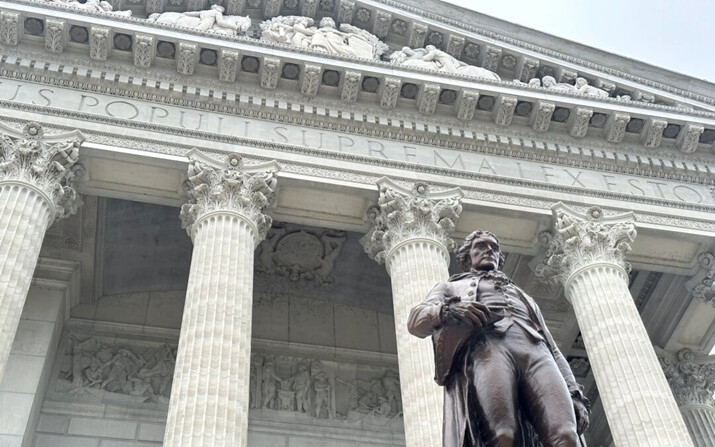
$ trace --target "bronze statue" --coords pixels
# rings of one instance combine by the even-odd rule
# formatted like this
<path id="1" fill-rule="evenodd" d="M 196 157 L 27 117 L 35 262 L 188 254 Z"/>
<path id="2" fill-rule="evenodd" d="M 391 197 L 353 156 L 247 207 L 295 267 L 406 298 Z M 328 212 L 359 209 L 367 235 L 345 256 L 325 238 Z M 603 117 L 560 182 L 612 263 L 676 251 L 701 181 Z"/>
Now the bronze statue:
<path id="1" fill-rule="evenodd" d="M 435 287 L 423 303 L 412 309 L 408 323 L 409 333 L 422 338 L 432 335 L 435 358 L 435 381 L 444 387 L 444 447 L 579 447 L 579 437 L 588 425 L 590 404 L 577 383 L 567 362 L 557 347 L 534 300 L 513 283 L 499 268 L 504 261 L 496 235 L 486 231 L 475 231 L 466 238 L 456 254 L 464 272 Z"/>

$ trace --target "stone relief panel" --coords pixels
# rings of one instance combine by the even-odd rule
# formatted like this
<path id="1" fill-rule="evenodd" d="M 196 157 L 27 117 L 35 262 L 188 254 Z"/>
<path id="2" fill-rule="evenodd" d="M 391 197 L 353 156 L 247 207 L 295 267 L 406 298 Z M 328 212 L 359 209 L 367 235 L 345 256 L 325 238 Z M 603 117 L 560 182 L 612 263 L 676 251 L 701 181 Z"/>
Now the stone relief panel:
<path id="1" fill-rule="evenodd" d="M 121 340 L 110 337 L 76 332 L 65 335 L 58 351 L 55 380 L 48 393 L 48 399 L 75 402 L 101 403 L 132 407 L 145 406 L 156 408 L 164 408 L 168 406 L 172 383 L 176 354 L 176 344 L 130 340 Z"/>
<path id="2" fill-rule="evenodd" d="M 293 282 L 314 282 L 322 286 L 332 286 L 336 281 L 332 274 L 335 262 L 341 251 L 346 239 L 346 232 L 337 230 L 324 230 L 313 231 L 288 224 L 279 223 L 273 226 L 269 231 L 265 241 L 261 244 L 257 258 L 257 271 L 264 274 L 282 276 Z"/>
<path id="3" fill-rule="evenodd" d="M 328 349 L 303 346 L 295 346 L 285 350 L 283 344 L 260 341 L 251 356 L 249 400 L 250 419 L 327 426 L 348 429 L 387 431 L 400 433 L 403 429 L 400 383 L 396 364 L 377 354 L 346 350 L 336 359 Z M 117 337 L 76 330 L 64 334 L 59 348 L 52 382 L 46 397 L 48 401 L 70 404 L 102 404 L 134 409 L 163 410 L 168 408 L 177 353 L 177 344 L 173 341 L 152 341 Z"/>
<path id="4" fill-rule="evenodd" d="M 368 365 L 351 362 L 337 362 L 297 355 L 280 355 L 259 352 L 253 354 L 251 361 L 251 378 L 250 401 L 252 418 L 271 420 L 289 420 L 333 425 L 337 427 L 347 426 L 355 428 L 402 431 L 402 407 L 399 378 L 395 365 Z"/>

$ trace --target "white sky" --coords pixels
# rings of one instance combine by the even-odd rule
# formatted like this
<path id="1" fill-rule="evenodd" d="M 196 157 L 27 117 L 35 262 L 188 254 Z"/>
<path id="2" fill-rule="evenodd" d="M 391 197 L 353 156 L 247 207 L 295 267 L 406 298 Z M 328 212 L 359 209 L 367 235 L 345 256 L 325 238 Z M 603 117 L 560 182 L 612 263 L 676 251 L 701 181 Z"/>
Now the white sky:
<path id="1" fill-rule="evenodd" d="M 715 82 L 715 0 L 568 0 L 564 1 L 506 0 L 443 0 L 451 3 L 511 22 L 590 46 L 699 78 Z"/>

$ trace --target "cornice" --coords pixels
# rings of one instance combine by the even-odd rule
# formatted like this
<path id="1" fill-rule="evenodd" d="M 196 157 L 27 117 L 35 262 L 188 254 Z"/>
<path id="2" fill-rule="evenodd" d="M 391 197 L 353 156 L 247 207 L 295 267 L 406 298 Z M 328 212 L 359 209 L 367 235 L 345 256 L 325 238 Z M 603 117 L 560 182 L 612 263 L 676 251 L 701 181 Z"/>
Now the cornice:
<path id="1" fill-rule="evenodd" d="M 710 143 L 698 143 L 702 132 L 715 133 L 715 113 L 633 101 L 625 102 L 610 98 L 601 99 L 551 91 L 538 87 L 521 86 L 508 82 L 482 80 L 418 69 L 398 69 L 388 63 L 327 55 L 244 37 L 218 38 L 214 35 L 164 25 L 148 24 L 140 19 L 104 15 L 82 11 L 80 15 L 70 8 L 39 6 L 36 2 L 6 1 L 1 2 L 4 9 L 11 8 L 18 23 L 24 15 L 36 13 L 49 17 L 59 17 L 69 27 L 75 24 L 94 29 L 108 29 L 134 36 L 135 41 L 148 36 L 155 41 L 163 39 L 183 45 L 192 45 L 194 57 L 203 48 L 218 52 L 220 59 L 224 57 L 233 58 L 230 66 L 235 67 L 238 57 L 254 57 L 261 59 L 267 54 L 271 54 L 271 63 L 278 67 L 282 64 L 291 63 L 305 67 L 307 61 L 318 69 L 328 69 L 341 73 L 342 80 L 350 73 L 378 79 L 383 87 L 395 75 L 402 83 L 412 83 L 418 88 L 437 88 L 437 94 L 442 90 L 452 90 L 458 99 L 454 103 L 443 105 L 439 110 L 444 114 L 470 118 L 464 124 L 487 124 L 490 120 L 504 125 L 514 122 L 509 128 L 518 128 L 526 123 L 515 117 L 513 107 L 500 114 L 501 101 L 537 103 L 545 102 L 574 114 L 581 111 L 584 117 L 594 114 L 605 121 L 607 115 L 611 117 L 618 115 L 625 125 L 632 120 L 641 120 L 633 134 L 640 134 L 643 145 L 653 148 L 666 141 L 686 152 L 711 149 Z M 583 137 L 591 128 L 591 133 L 611 142 L 622 142 L 625 130 L 603 133 L 598 126 L 589 126 L 587 121 L 578 125 L 570 120 L 564 123 L 573 137 Z M 476 93 L 482 97 L 487 97 L 495 104 L 484 109 L 477 108 L 477 114 L 463 113 L 462 107 L 473 107 L 477 101 L 460 100 Z M 403 101 L 401 106 L 424 111 L 433 109 L 422 107 L 427 95 L 417 94 L 416 99 Z M 112 58 L 111 37 L 107 34 L 104 45 L 110 45 L 103 52 L 90 48 L 90 57 L 103 60 L 97 53 Z M 396 102 L 378 101 L 384 90 L 382 86 L 376 93 L 363 95 L 367 100 L 392 105 Z M 197 61 L 192 59 L 190 67 L 183 63 L 177 63 L 177 70 L 184 74 L 193 73 Z M 546 120 L 541 130 L 564 127 L 559 122 Z M 668 126 L 679 138 L 662 139 L 663 130 Z M 233 81 L 235 76 L 218 70 L 220 79 Z M 247 81 L 246 76 L 266 76 L 262 71 L 256 75 L 239 72 L 242 82 Z M 135 57 L 141 67 L 150 65 L 151 61 Z M 353 2 L 353 7 L 360 8 L 373 2 Z M 288 87 L 300 92 L 300 82 Z M 133 72 L 125 65 L 118 73 Z M 344 94 L 343 98 L 357 98 L 358 95 Z M 4 43 L 11 46 L 20 43 L 13 40 Z M 23 45 L 32 44 L 32 39 L 24 39 Z M 17 5 L 26 5 L 30 12 L 24 11 Z M 274 87 L 275 83 L 261 83 L 265 86 Z M 537 112 L 533 111 L 523 116 L 527 118 Z M 570 70 L 568 76 L 579 73 Z M 432 120 L 427 113 L 423 119 Z M 572 126 L 584 127 L 575 131 Z M 19 22 L 16 27 L 23 28 Z"/>
<path id="2" fill-rule="evenodd" d="M 445 17 L 393 0 L 364 0 L 343 2 L 352 4 L 350 9 L 355 10 L 362 8 L 368 9 L 374 16 L 378 11 L 391 16 L 396 10 L 420 17 L 424 25 L 426 20 L 456 28 L 472 35 L 461 35 L 460 38 L 479 37 L 493 40 L 492 44 L 500 43 L 550 58 L 594 70 L 648 87 L 660 90 L 707 104 L 715 105 L 715 98 L 697 94 L 609 67 L 536 45 L 495 32 L 486 30 L 463 22 Z M 55 5 L 51 3 L 43 3 L 42 8 L 59 12 L 72 12 L 100 19 L 109 19 L 116 22 L 133 23 L 142 23 L 144 19 L 135 17 L 111 16 L 88 10 Z M 201 36 L 216 39 L 216 34 L 158 23 L 151 23 L 152 27 L 173 31 L 178 30 L 189 35 Z M 113 0 L 109 2 L 116 6 L 123 4 L 122 8 L 141 9 L 141 3 L 124 0 Z M 221 36 L 222 40 L 255 43 L 255 39 L 243 36 Z M 9 2 L 37 6 L 37 2 L 30 0 L 9 0 Z M 266 48 L 291 48 L 284 45 L 261 42 Z M 233 10 L 233 14 L 246 14 L 246 10 L 239 6 L 240 10 Z M 364 26 L 351 16 L 349 22 L 357 26 Z M 308 54 L 316 54 L 310 51 L 302 51 L 291 47 L 292 51 Z M 180 9 L 183 3 L 179 2 L 172 10 Z M 351 59 L 327 55 L 327 58 L 340 59 Z M 159 7 L 163 10 L 167 7 L 162 3 Z M 363 63 L 367 61 L 352 59 Z M 240 5 L 240 1 L 232 3 Z M 568 69 L 576 68 L 569 65 Z M 411 23 L 406 23 L 408 29 Z"/>
<path id="3" fill-rule="evenodd" d="M 200 79 L 162 73 L 150 74 L 135 67 L 132 83 L 126 76 L 123 83 L 117 82 L 119 66 L 102 64 L 99 73 L 69 65 L 80 61 L 67 57 L 61 57 L 65 67 L 59 71 L 58 61 L 47 63 L 36 60 L 21 59 L 11 55 L 4 57 L 0 76 L 93 93 L 99 93 L 128 98 L 259 119 L 275 122 L 349 133 L 408 143 L 423 144 L 520 159 L 539 161 L 560 165 L 701 184 L 714 184 L 712 160 L 703 159 L 702 154 L 677 153 L 677 158 L 673 161 L 673 153 L 663 149 L 648 149 L 635 145 L 623 143 L 616 145 L 590 140 L 575 141 L 571 137 L 548 133 L 548 139 L 534 139 L 534 133 L 519 128 L 505 128 L 495 125 L 481 125 L 478 133 L 461 121 L 433 116 L 426 123 L 422 115 L 400 111 L 381 111 L 362 104 L 347 104 L 331 99 L 318 100 L 280 91 L 269 91 L 248 85 L 238 86 L 212 81 L 204 85 L 213 88 L 199 95 L 200 88 L 188 82 Z M 166 87 L 150 89 L 141 86 L 167 81 Z M 79 69 L 85 71 L 84 81 L 78 76 L 66 77 L 65 72 L 79 73 Z M 177 90 L 198 93 L 176 95 Z M 174 82 L 174 89 L 168 89 L 169 82 Z M 322 106 L 323 114 L 316 113 Z M 96 121 L 100 117 L 89 115 Z M 229 101 L 231 95 L 237 100 Z"/>

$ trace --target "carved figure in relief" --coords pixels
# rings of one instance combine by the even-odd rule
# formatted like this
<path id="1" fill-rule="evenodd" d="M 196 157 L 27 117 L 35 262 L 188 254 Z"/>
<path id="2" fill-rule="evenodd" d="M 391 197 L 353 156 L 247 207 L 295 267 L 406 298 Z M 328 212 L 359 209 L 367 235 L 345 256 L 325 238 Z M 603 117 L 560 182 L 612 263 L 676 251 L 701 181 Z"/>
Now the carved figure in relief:
<path id="1" fill-rule="evenodd" d="M 109 361 L 102 365 L 102 369 L 109 368 L 109 372 L 107 376 L 101 383 L 100 388 L 115 392 L 122 392 L 130 395 L 133 388 L 130 379 L 134 378 L 140 369 L 146 362 L 142 357 L 136 355 L 127 349 L 119 349 L 116 355 Z"/>
<path id="2" fill-rule="evenodd" d="M 467 237 L 456 254 L 465 272 L 435 286 L 425 301 L 412 309 L 408 321 L 408 329 L 412 334 L 422 338 L 432 336 L 435 353 L 435 380 L 445 388 L 443 447 L 529 446 L 579 447 L 579 435 L 588 425 L 589 405 L 568 364 L 550 334 L 536 302 L 511 281 L 499 268 L 504 259 L 496 235 L 483 231 L 475 231 Z"/>
<path id="3" fill-rule="evenodd" d="M 401 395 L 399 378 L 397 372 L 392 370 L 388 370 L 382 380 L 383 387 L 385 391 L 385 397 L 390 409 L 390 414 L 398 414 L 402 412 L 401 401 Z"/>
<path id="4" fill-rule="evenodd" d="M 292 389 L 295 393 L 296 411 L 303 413 L 310 414 L 311 407 L 310 404 L 310 392 L 312 384 L 312 380 L 308 368 L 304 362 L 299 362 L 298 367 L 298 371 L 294 376 L 289 379 L 292 381 Z"/>
<path id="5" fill-rule="evenodd" d="M 176 352 L 174 348 L 165 344 L 155 365 L 151 369 L 143 368 L 138 372 L 138 377 L 145 380 L 156 380 L 158 383 L 154 389 L 157 395 L 167 399 L 169 398 L 173 380 L 173 376 L 176 360 Z"/>
<path id="6" fill-rule="evenodd" d="M 484 79 L 495 80 L 500 80 L 500 77 L 495 73 L 487 69 L 466 64 L 445 52 L 432 45 L 428 45 L 423 48 L 413 49 L 405 47 L 398 51 L 393 52 L 390 56 L 390 62 L 394 65 L 426 69 Z"/>
<path id="7" fill-rule="evenodd" d="M 220 5 L 212 5 L 209 10 L 181 12 L 168 12 L 151 14 L 146 20 L 150 22 L 162 23 L 179 27 L 194 29 L 201 31 L 205 31 L 233 36 L 246 31 L 250 28 L 251 22 L 249 16 L 223 16 L 225 9 Z"/>
<path id="8" fill-rule="evenodd" d="M 541 79 L 537 78 L 532 78 L 527 82 L 522 82 L 522 81 L 518 79 L 514 79 L 512 82 L 519 85 L 534 87 L 540 87 L 542 86 Z"/>
<path id="9" fill-rule="evenodd" d="M 260 27 L 262 31 L 261 40 L 285 44 L 327 53 L 360 58 L 379 60 L 380 56 L 388 49 L 387 45 L 381 41 L 374 35 L 366 31 L 346 23 L 341 24 L 338 30 L 333 19 L 325 16 L 320 22 L 319 27 L 313 26 L 315 22 L 312 18 L 296 16 L 279 16 L 261 23 Z"/>
<path id="10" fill-rule="evenodd" d="M 108 2 L 104 0 L 87 0 L 86 2 L 82 3 L 76 0 L 47 0 L 49 3 L 58 4 L 94 12 L 106 13 L 126 17 L 130 17 L 132 13 L 132 10 L 118 11 L 114 11 L 112 5 Z"/>
<path id="11" fill-rule="evenodd" d="M 57 390 L 86 398 L 95 398 L 110 402 L 127 402 L 126 396 L 131 396 L 130 402 L 150 402 L 167 404 L 172 384 L 176 353 L 176 347 L 165 345 L 161 349 L 144 351 L 144 355 L 137 355 L 128 348 L 121 348 L 115 351 L 95 337 L 90 337 L 83 341 L 76 334 L 70 334 L 68 348 L 69 352 L 63 360 L 69 366 L 61 367 Z"/>
<path id="12" fill-rule="evenodd" d="M 575 87 L 581 95 L 598 97 L 602 98 L 609 97 L 609 93 L 602 89 L 589 85 L 587 79 L 580 77 L 578 77 L 575 82 Z"/>
<path id="13" fill-rule="evenodd" d="M 315 390 L 315 417 L 320 418 L 324 418 L 323 413 L 324 409 L 328 419 L 334 419 L 334 413 L 331 400 L 331 385 L 327 374 L 318 366 L 316 366 L 313 376 L 313 386 Z"/>
<path id="14" fill-rule="evenodd" d="M 561 92 L 576 94 L 580 93 L 575 86 L 567 83 L 558 83 L 553 76 L 544 76 L 542 79 L 542 87 Z"/>
<path id="15" fill-rule="evenodd" d="M 282 380 L 276 373 L 274 365 L 272 360 L 267 358 L 263 366 L 261 390 L 263 398 L 262 405 L 263 408 L 272 408 L 276 401 L 277 391 L 276 382 L 282 382 Z"/>
<path id="16" fill-rule="evenodd" d="M 89 343 L 96 343 L 91 339 L 80 342 L 76 337 L 70 336 L 72 360 L 72 393 L 82 393 L 85 386 L 93 386 L 97 383 L 96 379 L 97 373 L 97 361 L 91 354 L 85 351 L 85 348 Z M 91 379 L 86 378 L 86 372 L 92 365 Z M 99 380 L 101 383 L 101 368 L 99 368 Z"/>

